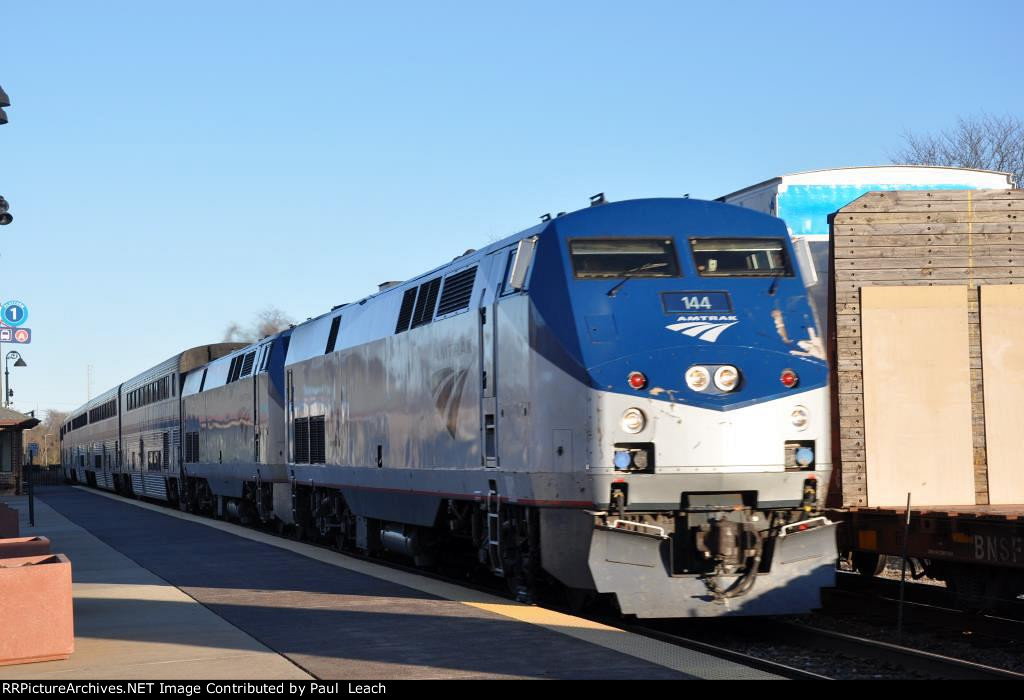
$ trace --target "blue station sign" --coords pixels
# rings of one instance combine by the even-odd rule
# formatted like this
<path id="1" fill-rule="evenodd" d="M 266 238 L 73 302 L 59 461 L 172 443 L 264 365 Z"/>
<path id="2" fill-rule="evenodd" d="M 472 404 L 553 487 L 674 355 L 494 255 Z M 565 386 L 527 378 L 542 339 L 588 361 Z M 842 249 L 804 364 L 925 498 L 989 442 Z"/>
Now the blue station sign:
<path id="1" fill-rule="evenodd" d="M 23 302 L 15 300 L 11 300 L 3 303 L 0 307 L 0 318 L 7 326 L 17 327 L 22 325 L 27 321 L 28 313 L 27 307 Z"/>
<path id="2" fill-rule="evenodd" d="M 15 328 L 4 326 L 0 328 L 0 344 L 5 342 L 19 344 L 29 344 L 31 341 L 31 329 L 27 328 Z"/>

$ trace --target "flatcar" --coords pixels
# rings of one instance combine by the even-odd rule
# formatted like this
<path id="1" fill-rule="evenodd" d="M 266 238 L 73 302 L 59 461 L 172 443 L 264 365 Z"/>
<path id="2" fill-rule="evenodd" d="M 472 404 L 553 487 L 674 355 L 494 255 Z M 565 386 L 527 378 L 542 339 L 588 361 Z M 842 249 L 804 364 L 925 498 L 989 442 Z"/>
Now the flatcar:
<path id="1" fill-rule="evenodd" d="M 422 565 L 454 561 L 504 579 L 523 600 L 557 587 L 578 601 L 602 594 L 613 598 L 623 613 L 645 618 L 799 613 L 819 605 L 818 589 L 833 584 L 836 552 L 834 525 L 818 512 L 831 471 L 827 365 L 792 244 L 782 220 L 730 205 L 687 199 L 652 199 L 605 203 L 601 197 L 585 209 L 553 218 L 404 282 L 383 284 L 378 292 L 246 347 L 202 346 L 136 377 L 75 412 L 61 434 L 67 474 L 97 486 L 170 502 L 185 509 L 279 528 L 362 552 L 405 556 Z M 135 419 L 155 396 L 169 408 L 150 422 Z M 96 402 L 115 395 L 114 415 L 91 422 Z M 171 376 L 168 391 L 145 387 Z M 208 361 L 184 362 L 206 352 Z"/>

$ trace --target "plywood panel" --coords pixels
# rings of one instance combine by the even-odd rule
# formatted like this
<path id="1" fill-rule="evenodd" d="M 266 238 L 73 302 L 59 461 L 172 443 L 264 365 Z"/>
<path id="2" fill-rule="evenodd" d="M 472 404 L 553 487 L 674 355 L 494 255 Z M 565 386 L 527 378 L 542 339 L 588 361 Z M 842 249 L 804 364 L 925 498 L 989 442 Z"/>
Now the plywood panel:
<path id="1" fill-rule="evenodd" d="M 1024 504 L 1024 286 L 1014 285 L 982 286 L 981 299 L 982 362 L 985 408 L 985 425 L 988 456 L 988 487 L 990 504 Z"/>
<path id="2" fill-rule="evenodd" d="M 967 286 L 874 286 L 861 289 L 864 411 L 868 506 L 904 505 L 909 491 L 914 504 L 975 504 L 972 432 L 972 417 L 968 341 Z"/>

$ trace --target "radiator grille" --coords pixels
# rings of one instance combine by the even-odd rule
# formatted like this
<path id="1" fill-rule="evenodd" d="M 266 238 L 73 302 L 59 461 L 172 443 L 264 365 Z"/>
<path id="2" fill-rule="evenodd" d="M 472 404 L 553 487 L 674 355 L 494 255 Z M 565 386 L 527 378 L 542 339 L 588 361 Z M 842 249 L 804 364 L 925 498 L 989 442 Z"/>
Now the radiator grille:
<path id="1" fill-rule="evenodd" d="M 476 268 L 475 266 L 445 278 L 443 290 L 437 312 L 438 316 L 468 308 L 475 280 Z"/>

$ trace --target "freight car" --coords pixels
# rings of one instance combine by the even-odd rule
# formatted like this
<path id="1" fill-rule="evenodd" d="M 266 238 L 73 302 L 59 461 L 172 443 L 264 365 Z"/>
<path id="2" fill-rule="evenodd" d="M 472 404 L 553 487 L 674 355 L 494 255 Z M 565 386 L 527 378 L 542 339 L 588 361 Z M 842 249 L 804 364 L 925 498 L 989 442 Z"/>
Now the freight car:
<path id="1" fill-rule="evenodd" d="M 195 349 L 108 392 L 115 449 L 103 457 L 91 424 L 96 401 L 77 411 L 61 433 L 66 468 L 80 480 L 176 503 L 186 509 L 287 529 L 362 552 L 403 554 L 421 565 L 460 557 L 505 580 L 526 599 L 553 584 L 580 596 L 612 593 L 622 612 L 648 618 L 804 612 L 818 605 L 818 590 L 834 581 L 835 526 L 818 513 L 831 472 L 827 364 L 785 225 L 773 217 L 714 202 L 659 199 L 606 203 L 598 196 L 589 208 L 556 217 L 405 282 L 384 284 L 377 293 L 242 349 L 206 346 L 209 362 L 183 362 L 205 350 Z M 169 407 L 139 435 L 124 431 L 153 400 Z"/>
<path id="2" fill-rule="evenodd" d="M 834 461 L 837 465 L 830 496 L 834 517 L 842 519 L 841 550 L 863 574 L 875 574 L 886 556 L 910 556 L 916 574 L 942 579 L 972 606 L 986 606 L 1024 594 L 1024 441 L 1020 397 L 1024 392 L 1024 277 L 1019 253 L 1024 247 L 1024 191 L 1017 189 L 871 192 L 860 197 L 832 216 L 831 295 L 835 440 Z M 906 524 L 907 497 L 912 512 Z"/>

